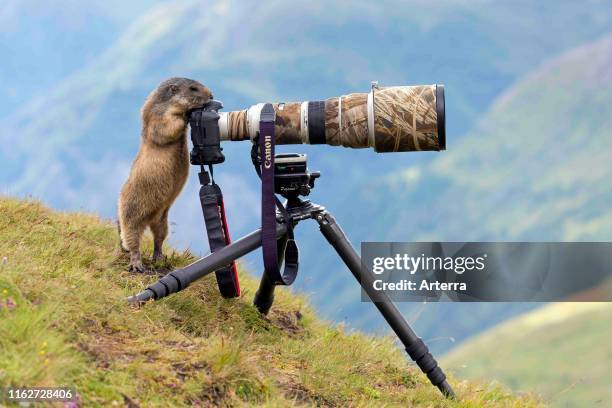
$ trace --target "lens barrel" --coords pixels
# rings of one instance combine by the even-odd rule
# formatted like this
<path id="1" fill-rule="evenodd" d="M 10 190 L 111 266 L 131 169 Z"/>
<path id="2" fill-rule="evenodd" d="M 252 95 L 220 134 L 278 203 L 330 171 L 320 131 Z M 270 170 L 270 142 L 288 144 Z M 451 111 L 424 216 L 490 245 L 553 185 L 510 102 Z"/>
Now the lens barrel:
<path id="1" fill-rule="evenodd" d="M 276 126 L 275 131 L 277 144 L 323 144 L 353 148 L 374 148 L 377 152 L 428 151 L 444 150 L 446 145 L 445 134 L 445 105 L 443 85 L 429 85 L 382 87 L 373 84 L 370 93 L 356 93 L 330 98 L 324 101 L 313 101 L 282 103 L 273 104 L 276 114 Z M 245 110 L 222 113 L 219 122 L 221 139 L 235 141 L 253 139 L 258 132 L 259 115 L 264 104 L 256 104 Z"/>

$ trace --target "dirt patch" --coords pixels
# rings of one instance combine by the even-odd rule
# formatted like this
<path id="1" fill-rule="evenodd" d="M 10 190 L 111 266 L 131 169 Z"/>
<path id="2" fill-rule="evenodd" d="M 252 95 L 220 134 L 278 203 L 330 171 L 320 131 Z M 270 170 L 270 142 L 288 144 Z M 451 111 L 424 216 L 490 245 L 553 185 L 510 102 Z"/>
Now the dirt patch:
<path id="1" fill-rule="evenodd" d="M 108 369 L 114 361 L 131 361 L 135 358 L 135 354 L 127 352 L 122 348 L 123 344 L 116 341 L 116 340 L 101 336 L 97 336 L 88 339 L 87 341 L 82 341 L 77 343 L 77 348 L 90 356 L 94 359 L 97 366 Z"/>
<path id="2" fill-rule="evenodd" d="M 123 338 L 115 330 L 111 328 L 104 321 L 102 324 L 102 330 L 95 330 L 94 327 L 98 326 L 93 320 L 86 319 L 84 323 L 91 331 L 91 335 L 84 340 L 77 342 L 77 348 L 93 358 L 98 366 L 104 368 L 109 368 L 114 361 L 131 361 L 136 357 L 136 353 L 127 351 L 127 346 Z M 149 358 L 154 359 L 155 355 L 148 355 Z"/>
<path id="3" fill-rule="evenodd" d="M 199 346 L 193 342 L 189 341 L 184 341 L 166 340 L 162 340 L 161 343 L 162 344 L 171 348 L 180 348 L 180 349 L 189 351 L 192 350 L 194 351 L 198 349 L 201 346 Z"/>
<path id="4" fill-rule="evenodd" d="M 294 378 L 290 376 L 285 375 L 282 380 L 277 383 L 283 391 L 285 398 L 289 399 L 300 405 L 315 405 L 319 407 L 333 407 L 337 406 L 334 402 L 327 399 L 315 393 L 314 393 Z"/>
<path id="5" fill-rule="evenodd" d="M 290 382 L 283 385 L 284 393 L 285 397 L 294 401 L 299 404 L 312 404 L 312 395 L 306 387 L 301 384 L 294 382 Z"/>
<path id="6" fill-rule="evenodd" d="M 188 400 L 187 402 L 190 406 L 204 408 L 226 407 L 230 406 L 229 402 L 226 398 L 226 391 L 222 388 L 216 385 L 210 385 L 203 389 L 197 398 Z"/>
<path id="7" fill-rule="evenodd" d="M 140 406 L 138 402 L 138 400 L 133 399 L 128 396 L 124 394 L 120 394 L 123 396 L 124 402 L 126 408 L 140 408 Z"/>
<path id="8" fill-rule="evenodd" d="M 194 376 L 197 372 L 201 372 L 203 370 L 210 372 L 208 365 L 204 363 L 194 363 L 186 364 L 182 362 L 178 362 L 171 365 L 176 376 L 181 382 L 185 382 L 188 379 Z"/>
<path id="9" fill-rule="evenodd" d="M 305 334 L 305 330 L 301 322 L 302 316 L 301 312 L 299 310 L 293 311 L 273 310 L 271 314 L 267 317 L 268 321 L 286 333 L 291 337 L 301 337 Z"/>

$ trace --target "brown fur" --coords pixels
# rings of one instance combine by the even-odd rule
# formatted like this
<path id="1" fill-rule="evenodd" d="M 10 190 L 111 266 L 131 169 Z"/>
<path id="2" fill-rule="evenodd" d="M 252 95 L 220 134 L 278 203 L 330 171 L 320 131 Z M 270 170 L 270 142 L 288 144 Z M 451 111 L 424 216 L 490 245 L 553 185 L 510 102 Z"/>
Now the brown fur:
<path id="1" fill-rule="evenodd" d="M 187 179 L 189 170 L 189 157 L 186 137 L 187 115 L 189 110 L 200 107 L 212 98 L 211 92 L 199 82 L 184 78 L 171 78 L 161 83 L 148 97 L 141 110 L 142 123 L 141 144 L 140 149 L 134 161 L 128 178 L 122 188 L 118 203 L 118 217 L 121 248 L 130 252 L 130 271 L 144 272 L 140 251 L 140 239 L 147 226 L 151 229 L 154 239 L 153 261 L 162 257 L 162 245 L 168 233 L 168 211 L 182 189 Z"/>

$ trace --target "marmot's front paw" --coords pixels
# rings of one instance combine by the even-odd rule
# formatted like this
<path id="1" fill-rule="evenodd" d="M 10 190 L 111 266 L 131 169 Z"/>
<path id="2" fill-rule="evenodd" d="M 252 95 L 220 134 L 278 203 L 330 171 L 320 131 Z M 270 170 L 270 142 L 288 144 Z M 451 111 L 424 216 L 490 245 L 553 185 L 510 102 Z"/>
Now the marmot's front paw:
<path id="1" fill-rule="evenodd" d="M 141 261 L 134 261 L 130 263 L 128 271 L 129 270 L 130 272 L 143 273 L 144 273 L 145 269 L 144 266 Z"/>

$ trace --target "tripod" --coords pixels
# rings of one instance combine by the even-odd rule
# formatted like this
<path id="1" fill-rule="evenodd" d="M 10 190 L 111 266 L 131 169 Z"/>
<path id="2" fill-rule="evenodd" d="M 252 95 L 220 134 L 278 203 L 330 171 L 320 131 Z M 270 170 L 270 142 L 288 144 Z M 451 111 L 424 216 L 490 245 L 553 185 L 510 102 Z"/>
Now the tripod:
<path id="1" fill-rule="evenodd" d="M 301 200 L 297 195 L 289 197 L 285 206 L 289 221 L 277 216 L 277 229 L 278 263 L 282 264 L 283 249 L 287 242 L 287 234 L 288 222 L 295 226 L 301 221 L 307 219 L 314 219 L 319 225 L 321 233 L 335 250 L 370 298 L 373 298 L 373 278 L 371 273 L 361 262 L 360 257 L 332 215 L 323 207 L 306 200 Z M 225 266 L 260 247 L 262 243 L 261 229 L 259 229 L 181 269 L 171 272 L 138 294 L 128 298 L 128 301 L 137 303 L 160 299 L 185 288 L 191 283 Z M 454 392 L 446 380 L 445 375 L 423 341 L 414 332 L 396 307 L 384 293 L 376 293 L 377 298 L 384 301 L 373 302 L 402 343 L 411 358 L 427 376 L 431 383 L 437 387 L 447 398 L 455 398 Z M 273 303 L 275 286 L 264 271 L 253 303 L 261 313 L 267 314 Z"/>

